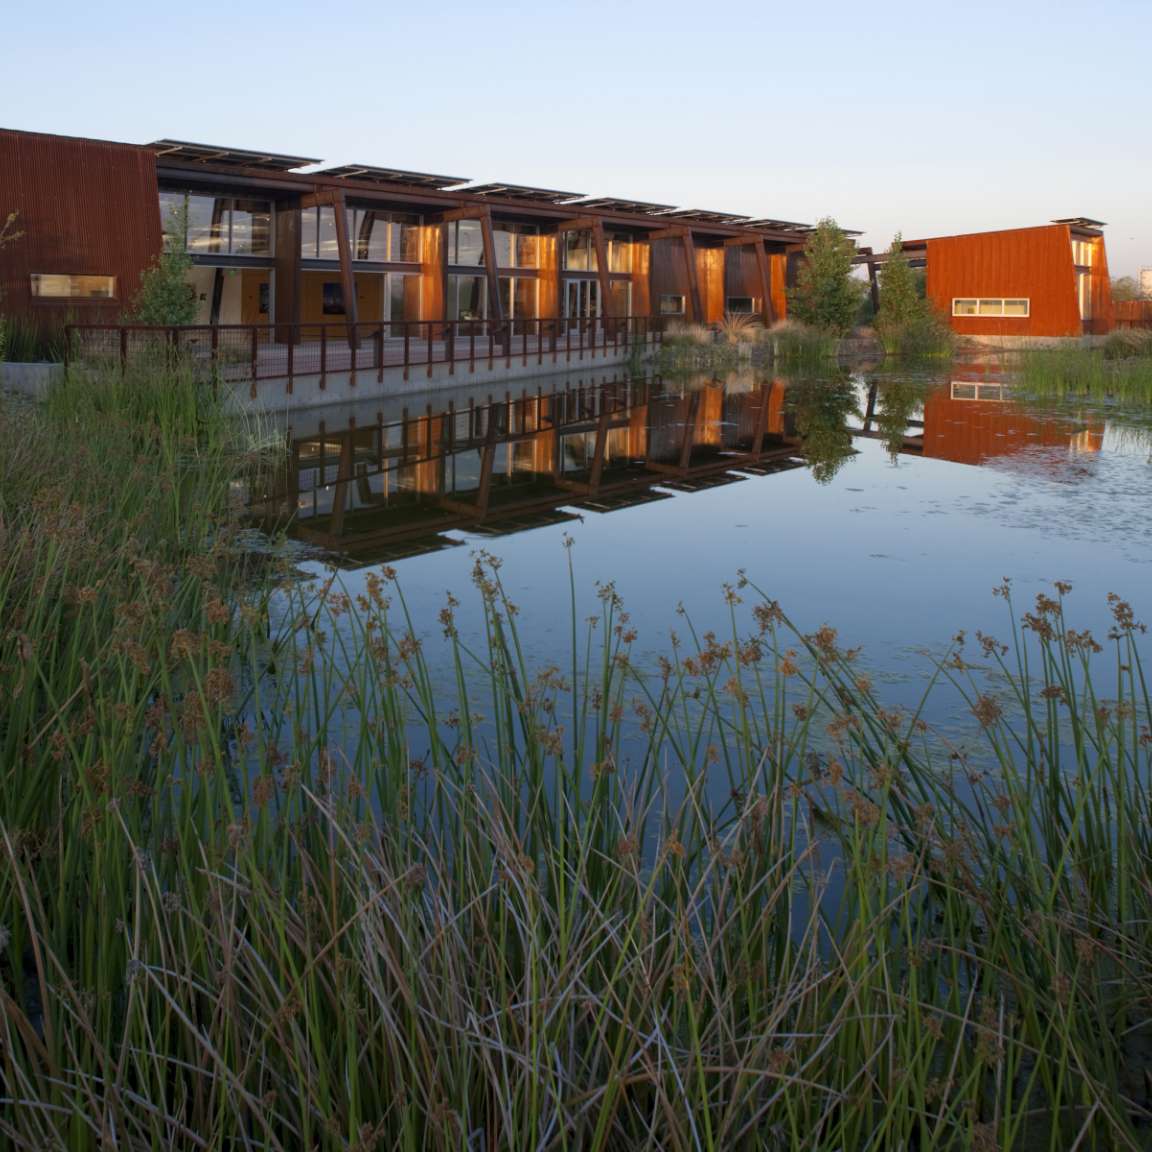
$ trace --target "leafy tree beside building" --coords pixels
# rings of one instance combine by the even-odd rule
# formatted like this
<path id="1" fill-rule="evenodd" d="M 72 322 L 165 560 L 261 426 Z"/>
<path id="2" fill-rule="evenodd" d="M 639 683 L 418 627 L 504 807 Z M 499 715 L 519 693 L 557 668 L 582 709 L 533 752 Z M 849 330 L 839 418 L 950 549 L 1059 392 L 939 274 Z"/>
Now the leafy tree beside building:
<path id="1" fill-rule="evenodd" d="M 789 314 L 798 321 L 827 333 L 838 336 L 845 335 L 853 329 L 860 309 L 862 285 L 852 275 L 855 245 L 832 218 L 823 218 L 808 238 L 795 286 L 789 293 Z"/>
<path id="2" fill-rule="evenodd" d="M 132 324 L 170 326 L 193 324 L 197 315 L 197 302 L 194 287 L 189 283 L 188 275 L 194 263 L 186 250 L 187 211 L 173 209 L 165 226 L 162 251 L 153 264 L 142 274 L 140 285 L 125 319 Z"/>
<path id="3" fill-rule="evenodd" d="M 911 265 L 902 248 L 901 235 L 896 234 L 879 272 L 879 286 L 880 304 L 874 325 L 887 353 L 910 355 L 929 355 L 950 350 L 952 340 L 950 327 L 925 295 L 923 279 Z"/>

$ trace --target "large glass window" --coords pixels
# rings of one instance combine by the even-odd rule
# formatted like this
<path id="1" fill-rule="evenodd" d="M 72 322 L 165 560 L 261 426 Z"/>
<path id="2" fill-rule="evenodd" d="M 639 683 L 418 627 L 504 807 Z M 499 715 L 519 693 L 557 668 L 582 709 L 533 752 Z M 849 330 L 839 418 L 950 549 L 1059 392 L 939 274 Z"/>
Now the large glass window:
<path id="1" fill-rule="evenodd" d="M 114 299 L 116 295 L 116 280 L 115 276 L 99 275 L 55 274 L 35 274 L 31 274 L 31 293 L 34 297 L 53 299 Z"/>
<path id="2" fill-rule="evenodd" d="M 563 254 L 563 266 L 566 271 L 598 271 L 598 266 L 590 229 L 580 231 L 568 231 L 564 233 Z"/>
<path id="3" fill-rule="evenodd" d="M 271 253 L 272 247 L 271 230 L 273 225 L 270 202 L 254 199 L 238 198 L 233 201 L 231 211 L 231 239 L 230 252 L 235 255 L 266 255 Z"/>
<path id="4" fill-rule="evenodd" d="M 615 273 L 631 273 L 633 269 L 633 249 L 632 240 L 629 235 L 621 233 L 608 233 L 607 238 L 607 250 L 609 271 Z"/>
<path id="5" fill-rule="evenodd" d="M 216 255 L 267 256 L 273 253 L 272 205 L 270 201 L 256 198 L 236 198 L 180 191 L 164 191 L 159 194 L 162 225 L 166 238 L 184 221 L 184 250 L 197 255 Z"/>
<path id="6" fill-rule="evenodd" d="M 609 286 L 612 314 L 617 317 L 626 317 L 631 315 L 632 285 L 630 281 L 612 281 Z"/>
<path id="7" fill-rule="evenodd" d="M 389 223 L 387 214 L 367 209 L 349 209 L 349 211 L 353 259 L 383 262 L 388 259 L 388 235 Z"/>
<path id="8" fill-rule="evenodd" d="M 451 265 L 478 266 L 483 264 L 483 243 L 481 222 L 473 220 L 454 221 L 448 224 L 447 262 Z"/>
<path id="9" fill-rule="evenodd" d="M 390 260 L 396 262 L 407 262 L 418 263 L 421 259 L 421 232 L 420 225 L 421 219 L 418 215 L 393 212 L 390 216 Z"/>
<path id="10" fill-rule="evenodd" d="M 514 333 L 524 330 L 526 326 L 517 322 L 535 319 L 538 315 L 538 283 L 536 277 L 512 277 L 502 276 L 499 280 L 499 288 L 504 319 L 512 321 Z"/>
<path id="11" fill-rule="evenodd" d="M 388 318 L 393 326 L 392 335 L 403 335 L 405 323 L 420 320 L 420 295 L 421 277 L 417 274 L 388 273 Z"/>
<path id="12" fill-rule="evenodd" d="M 317 239 L 317 248 L 316 255 L 318 259 L 339 260 L 339 247 L 335 221 L 335 209 L 331 206 L 321 206 L 318 210 Z"/>
<path id="13" fill-rule="evenodd" d="M 471 321 L 484 319 L 487 314 L 486 281 L 484 276 L 450 275 L 446 279 L 446 316 L 449 321 Z"/>
<path id="14" fill-rule="evenodd" d="M 493 232 L 498 268 L 534 268 L 538 266 L 538 227 L 534 225 L 500 222 L 493 224 Z"/>

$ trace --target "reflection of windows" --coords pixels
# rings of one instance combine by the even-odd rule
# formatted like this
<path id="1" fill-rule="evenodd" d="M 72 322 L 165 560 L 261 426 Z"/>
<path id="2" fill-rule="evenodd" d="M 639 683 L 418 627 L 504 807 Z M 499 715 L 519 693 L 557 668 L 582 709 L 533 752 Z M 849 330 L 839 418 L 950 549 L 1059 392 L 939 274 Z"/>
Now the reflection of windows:
<path id="1" fill-rule="evenodd" d="M 598 266 L 595 249 L 593 244 L 591 230 L 581 230 L 577 231 L 566 231 L 563 235 L 563 268 L 570 271 L 598 271 Z"/>
<path id="2" fill-rule="evenodd" d="M 959 381 L 951 381 L 951 399 L 958 400 L 1002 401 L 1007 398 L 1005 385 L 998 383 L 986 383 Z"/>
<path id="3" fill-rule="evenodd" d="M 483 264 L 483 243 L 481 222 L 473 220 L 463 220 L 447 224 L 447 264 L 454 265 L 478 266 Z"/>
<path id="4" fill-rule="evenodd" d="M 633 250 L 631 238 L 628 234 L 612 233 L 607 233 L 607 252 L 609 271 L 615 273 L 630 273 L 633 269 Z"/>
<path id="5" fill-rule="evenodd" d="M 322 314 L 327 315 L 345 315 L 346 311 L 343 294 L 342 285 L 338 282 L 324 282 L 322 286 Z"/>
<path id="6" fill-rule="evenodd" d="M 659 315 L 683 315 L 685 312 L 685 295 L 666 295 L 659 295 L 658 308 Z"/>
<path id="7" fill-rule="evenodd" d="M 1089 267 L 1093 262 L 1094 245 L 1092 241 L 1081 239 L 1074 239 L 1071 241 L 1072 249 L 1073 263 L 1080 266 Z"/>
<path id="8" fill-rule="evenodd" d="M 420 216 L 408 213 L 377 211 L 365 208 L 350 207 L 345 209 L 352 259 L 358 261 L 419 263 L 421 259 L 421 243 Z M 301 255 L 303 259 L 339 260 L 339 248 L 336 227 L 335 209 L 330 205 L 300 210 Z"/>
<path id="9" fill-rule="evenodd" d="M 236 198 L 181 191 L 161 191 L 159 197 L 162 226 L 165 236 L 174 239 L 180 247 L 180 237 L 174 236 L 173 229 L 184 223 L 183 249 L 191 253 L 254 256 L 272 255 L 272 206 L 270 201 L 253 198 Z"/>
<path id="10" fill-rule="evenodd" d="M 31 274 L 31 294 L 35 297 L 49 299 L 114 299 L 116 294 L 116 280 L 115 276 L 94 275 L 51 274 Z"/>
<path id="11" fill-rule="evenodd" d="M 493 224 L 493 236 L 498 267 L 505 268 L 517 267 L 526 268 L 538 268 L 538 240 L 539 228 L 535 225 L 499 222 Z"/>
<path id="12" fill-rule="evenodd" d="M 258 287 L 258 312 L 262 315 L 267 315 L 269 311 L 270 299 L 270 284 L 267 282 L 261 282 Z"/>
<path id="13" fill-rule="evenodd" d="M 1030 313 L 1030 300 L 1026 298 L 954 298 L 952 302 L 952 316 L 998 316 L 1018 318 L 1028 317 Z"/>
<path id="14" fill-rule="evenodd" d="M 727 298 L 725 309 L 727 313 L 735 315 L 743 315 L 754 314 L 757 310 L 756 306 L 757 300 L 753 297 L 732 296 Z"/>
<path id="15" fill-rule="evenodd" d="M 446 279 L 446 316 L 449 321 L 471 321 L 484 319 L 487 311 L 486 282 L 484 276 L 450 275 Z"/>

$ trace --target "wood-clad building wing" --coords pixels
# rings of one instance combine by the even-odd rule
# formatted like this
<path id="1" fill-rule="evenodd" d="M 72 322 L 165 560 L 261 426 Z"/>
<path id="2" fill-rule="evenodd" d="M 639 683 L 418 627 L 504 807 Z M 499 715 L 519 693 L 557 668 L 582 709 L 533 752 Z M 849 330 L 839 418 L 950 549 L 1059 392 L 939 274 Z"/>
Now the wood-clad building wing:
<path id="1" fill-rule="evenodd" d="M 14 211 L 20 238 L 7 246 L 0 258 L 0 288 L 6 311 L 28 314 L 35 323 L 53 327 L 67 321 L 98 323 L 115 321 L 137 292 L 141 275 L 161 250 L 156 160 L 149 150 L 130 145 L 0 129 L 0 223 Z"/>
<path id="2" fill-rule="evenodd" d="M 396 338 L 416 321 L 429 341 L 458 333 L 449 325 L 490 325 L 506 342 L 546 317 L 603 327 L 626 316 L 716 324 L 729 312 L 750 313 L 769 323 L 785 316 L 784 286 L 788 259 L 803 247 L 808 226 L 612 197 L 580 198 L 578 194 L 504 183 L 455 186 L 464 180 L 355 163 L 309 171 L 311 158 L 169 140 L 138 146 L 0 130 L 0 217 L 17 211 L 23 236 L 2 257 L 0 277 L 6 308 L 87 324 L 121 321 L 144 272 L 183 217 L 181 242 L 193 262 L 188 286 L 196 301 L 196 325 L 260 327 L 251 341 L 296 342 L 342 324 L 355 344 L 364 325 Z"/>

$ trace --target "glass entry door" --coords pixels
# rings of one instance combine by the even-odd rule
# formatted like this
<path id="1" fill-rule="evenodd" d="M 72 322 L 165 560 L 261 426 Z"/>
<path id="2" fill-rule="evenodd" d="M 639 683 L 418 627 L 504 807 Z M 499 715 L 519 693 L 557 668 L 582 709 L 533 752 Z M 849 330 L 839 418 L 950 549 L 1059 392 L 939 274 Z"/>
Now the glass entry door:
<path id="1" fill-rule="evenodd" d="M 565 280 L 564 314 L 567 319 L 595 320 L 601 316 L 602 302 L 600 296 L 600 285 L 597 279 L 570 278 Z"/>

